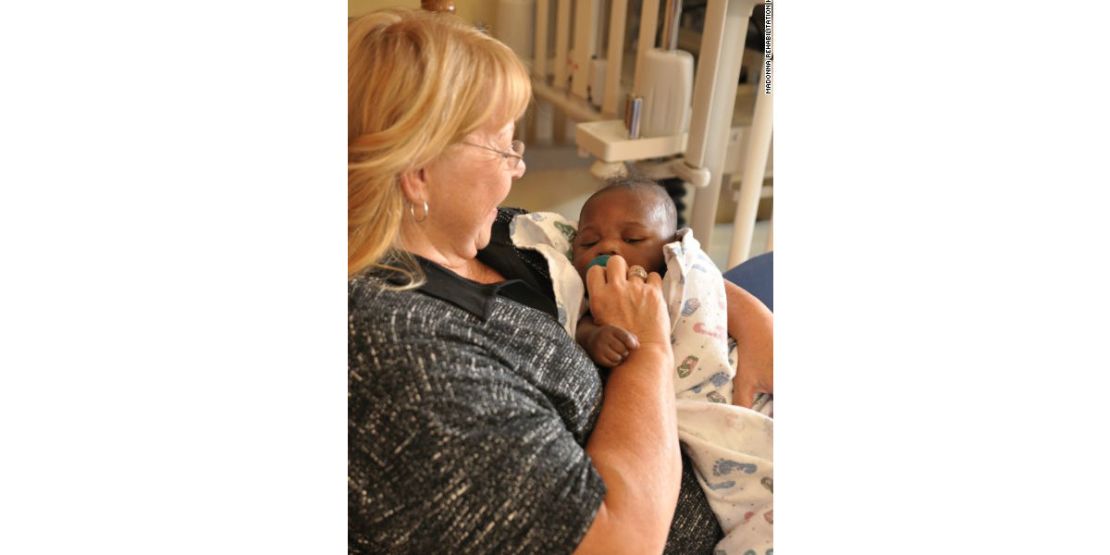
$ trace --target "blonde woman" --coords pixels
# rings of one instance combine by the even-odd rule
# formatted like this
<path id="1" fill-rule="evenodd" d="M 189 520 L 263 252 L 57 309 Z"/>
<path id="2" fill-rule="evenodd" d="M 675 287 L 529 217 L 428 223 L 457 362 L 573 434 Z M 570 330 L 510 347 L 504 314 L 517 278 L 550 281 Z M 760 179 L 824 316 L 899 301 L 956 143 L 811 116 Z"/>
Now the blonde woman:
<path id="1" fill-rule="evenodd" d="M 669 323 L 657 273 L 648 275 L 617 257 L 587 274 L 591 311 L 596 320 L 630 329 L 641 346 L 611 372 L 604 390 L 595 365 L 561 327 L 546 266 L 539 254 L 514 248 L 508 239 L 508 224 L 515 211 L 497 208 L 525 169 L 523 144 L 513 140 L 515 120 L 521 117 L 531 96 L 530 81 L 521 63 L 508 48 L 446 13 L 392 10 L 356 18 L 349 25 L 349 547 L 351 553 L 708 553 L 721 537 L 721 530 L 679 447 L 675 416 Z"/>

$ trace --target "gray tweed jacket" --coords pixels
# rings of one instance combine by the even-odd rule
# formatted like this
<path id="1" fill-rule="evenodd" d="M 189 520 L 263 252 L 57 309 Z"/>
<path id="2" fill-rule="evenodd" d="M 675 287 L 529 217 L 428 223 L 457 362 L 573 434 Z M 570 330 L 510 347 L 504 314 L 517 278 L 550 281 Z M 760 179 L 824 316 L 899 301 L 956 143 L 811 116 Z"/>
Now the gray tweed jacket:
<path id="1" fill-rule="evenodd" d="M 388 275 L 364 275 L 349 280 L 349 553 L 570 553 L 585 534 L 605 494 L 605 485 L 584 449 L 601 407 L 603 381 L 595 365 L 557 322 L 546 267 L 536 253 L 515 250 L 508 241 L 508 223 L 517 211 L 501 210 L 489 246 L 481 255 L 510 280 L 494 286 L 476 284 L 423 260 L 429 283 L 416 291 L 396 292 L 382 288 Z M 682 487 L 666 553 L 711 553 L 722 533 L 685 457 Z"/>

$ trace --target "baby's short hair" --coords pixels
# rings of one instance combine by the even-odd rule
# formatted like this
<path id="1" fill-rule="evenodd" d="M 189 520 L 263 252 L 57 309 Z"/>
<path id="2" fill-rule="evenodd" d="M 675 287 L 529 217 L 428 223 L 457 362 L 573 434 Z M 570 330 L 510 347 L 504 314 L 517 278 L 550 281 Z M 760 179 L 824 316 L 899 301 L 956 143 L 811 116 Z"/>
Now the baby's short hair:
<path id="1" fill-rule="evenodd" d="M 633 191 L 638 190 L 647 191 L 657 196 L 664 207 L 667 229 L 668 234 L 674 233 L 677 228 L 677 211 L 675 203 L 664 187 L 654 180 L 640 175 L 631 174 L 627 176 L 616 177 L 607 179 L 603 187 L 591 195 L 584 204 L 582 209 L 597 198 L 615 190 L 628 190 Z"/>

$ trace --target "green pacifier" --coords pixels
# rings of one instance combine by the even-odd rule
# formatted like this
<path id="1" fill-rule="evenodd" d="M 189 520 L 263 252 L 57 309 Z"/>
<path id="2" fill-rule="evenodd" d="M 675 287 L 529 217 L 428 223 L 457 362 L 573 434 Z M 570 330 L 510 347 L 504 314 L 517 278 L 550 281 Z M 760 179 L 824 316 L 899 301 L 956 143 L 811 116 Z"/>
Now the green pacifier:
<path id="1" fill-rule="evenodd" d="M 587 272 L 592 266 L 597 265 L 604 267 L 606 266 L 609 259 L 611 255 L 599 255 L 587 264 L 586 268 Z"/>
<path id="2" fill-rule="evenodd" d="M 588 263 L 586 267 L 586 272 L 592 267 L 596 265 L 598 266 L 605 267 L 611 255 L 599 255 L 593 259 Z M 588 299 L 588 289 L 585 293 L 585 295 Z"/>

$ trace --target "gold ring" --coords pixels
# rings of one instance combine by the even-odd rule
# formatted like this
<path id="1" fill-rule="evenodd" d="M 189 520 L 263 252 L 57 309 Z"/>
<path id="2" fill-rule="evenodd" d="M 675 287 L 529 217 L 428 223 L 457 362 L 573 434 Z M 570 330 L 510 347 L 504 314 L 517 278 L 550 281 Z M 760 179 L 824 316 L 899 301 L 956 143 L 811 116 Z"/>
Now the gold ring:
<path id="1" fill-rule="evenodd" d="M 634 265 L 628 268 L 628 278 L 631 278 L 633 276 L 640 277 L 646 281 L 648 277 L 648 274 L 644 268 L 638 265 Z"/>

